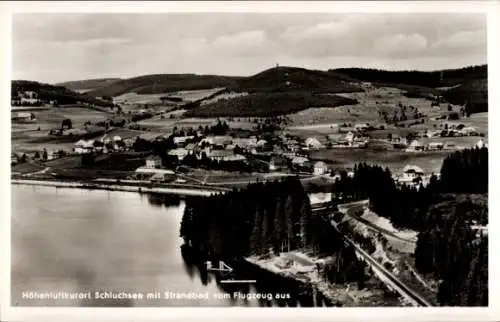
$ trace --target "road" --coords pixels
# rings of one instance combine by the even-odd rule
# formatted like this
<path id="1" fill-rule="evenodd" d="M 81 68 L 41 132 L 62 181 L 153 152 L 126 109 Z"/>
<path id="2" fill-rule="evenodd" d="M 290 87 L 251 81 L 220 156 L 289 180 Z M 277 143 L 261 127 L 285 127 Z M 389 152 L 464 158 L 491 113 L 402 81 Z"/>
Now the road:
<path id="1" fill-rule="evenodd" d="M 345 243 L 350 245 L 354 247 L 356 254 L 366 262 L 372 269 L 379 278 L 390 287 L 395 290 L 403 297 L 409 301 L 415 306 L 432 306 L 432 304 L 406 285 L 400 280 L 391 272 L 360 247 L 356 243 L 346 236 L 341 233 L 338 229 L 336 223 L 327 216 L 325 218 L 343 237 Z"/>
<path id="2" fill-rule="evenodd" d="M 417 240 L 413 239 L 407 239 L 400 236 L 391 231 L 374 224 L 371 222 L 355 214 L 349 212 L 349 206 L 361 206 L 365 207 L 369 200 L 363 200 L 363 201 L 346 204 L 339 206 L 339 211 L 348 216 L 354 219 L 367 226 L 368 228 L 380 233 L 387 235 L 399 240 L 406 242 L 415 244 Z"/>

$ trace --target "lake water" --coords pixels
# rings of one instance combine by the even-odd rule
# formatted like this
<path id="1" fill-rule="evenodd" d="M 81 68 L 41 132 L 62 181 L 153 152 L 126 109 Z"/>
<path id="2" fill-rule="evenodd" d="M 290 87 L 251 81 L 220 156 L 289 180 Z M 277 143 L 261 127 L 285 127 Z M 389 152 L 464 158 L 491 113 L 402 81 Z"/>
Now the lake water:
<path id="1" fill-rule="evenodd" d="M 101 191 L 21 185 L 12 185 L 12 245 L 11 304 L 22 306 L 277 306 L 306 306 L 323 305 L 323 298 L 313 302 L 312 293 L 304 292 L 298 283 L 269 274 L 253 267 L 236 272 L 236 279 L 257 278 L 257 282 L 253 284 L 222 284 L 199 263 L 181 250 L 182 240 L 179 236 L 179 227 L 185 204 L 173 197 L 167 199 L 134 193 Z M 142 299 L 96 298 L 95 292 L 119 293 L 126 292 L 144 295 Z M 252 296 L 272 296 L 274 300 L 242 299 L 248 292 Z M 79 294 L 80 299 L 62 299 L 63 292 Z M 192 298 L 173 299 L 172 296 L 187 296 Z M 275 300 L 276 296 L 289 298 L 285 300 Z M 148 292 L 151 297 L 146 298 Z"/>

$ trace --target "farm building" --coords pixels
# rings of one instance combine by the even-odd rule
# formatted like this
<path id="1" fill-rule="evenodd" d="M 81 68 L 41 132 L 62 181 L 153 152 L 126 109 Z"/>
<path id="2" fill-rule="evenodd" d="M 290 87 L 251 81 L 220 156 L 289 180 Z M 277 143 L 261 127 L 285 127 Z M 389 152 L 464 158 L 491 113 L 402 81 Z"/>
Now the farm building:
<path id="1" fill-rule="evenodd" d="M 136 169 L 135 173 L 136 175 L 139 179 L 143 179 L 147 176 L 151 181 L 160 182 L 165 182 L 172 181 L 176 179 L 176 175 L 174 171 L 165 169 L 149 168 L 145 167 L 141 167 Z"/>
<path id="2" fill-rule="evenodd" d="M 308 148 L 315 149 L 319 149 L 323 147 L 322 143 L 317 139 L 313 137 L 311 137 L 306 139 L 305 144 Z"/>
<path id="3" fill-rule="evenodd" d="M 327 173 L 328 171 L 328 166 L 324 163 L 325 162 L 319 161 L 314 164 L 314 168 L 313 171 L 314 175 L 323 175 Z"/>

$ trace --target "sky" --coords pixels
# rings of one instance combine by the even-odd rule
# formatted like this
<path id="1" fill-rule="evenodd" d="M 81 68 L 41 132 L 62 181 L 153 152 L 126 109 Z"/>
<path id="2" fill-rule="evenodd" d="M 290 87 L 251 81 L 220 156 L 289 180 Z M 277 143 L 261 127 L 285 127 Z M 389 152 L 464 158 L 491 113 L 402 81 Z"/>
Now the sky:
<path id="1" fill-rule="evenodd" d="M 118 77 L 123 78 L 149 74 L 186 73 L 248 76 L 277 65 L 327 70 L 331 68 L 354 67 L 377 68 L 391 70 L 438 70 L 486 63 L 486 15 L 476 13 L 370 13 L 358 14 L 336 13 L 323 14 L 303 13 L 145 13 L 139 14 L 111 13 L 61 14 L 17 14 L 13 16 L 12 59 L 12 79 L 34 80 L 49 83 L 96 78 Z"/>

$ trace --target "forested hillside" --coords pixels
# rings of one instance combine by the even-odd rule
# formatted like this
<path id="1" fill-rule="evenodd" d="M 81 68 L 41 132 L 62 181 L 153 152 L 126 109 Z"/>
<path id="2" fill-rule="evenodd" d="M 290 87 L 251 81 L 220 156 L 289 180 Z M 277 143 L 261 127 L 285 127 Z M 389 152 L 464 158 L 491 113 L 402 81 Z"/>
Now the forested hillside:
<path id="1" fill-rule="evenodd" d="M 214 196 L 207 198 L 194 197 L 186 199 L 186 206 L 181 224 L 180 235 L 184 238 L 186 245 L 204 253 L 209 258 L 237 259 L 252 255 L 265 256 L 298 249 L 310 249 L 315 256 L 330 255 L 337 259 L 324 266 L 321 272 L 332 282 L 356 282 L 362 286 L 365 280 L 365 264 L 357 259 L 353 248 L 344 245 L 342 238 L 329 223 L 312 212 L 309 199 L 298 178 L 288 178 L 279 182 L 250 184 L 247 189 Z"/>
<path id="2" fill-rule="evenodd" d="M 432 274 L 434 278 L 442 281 L 439 285 L 438 300 L 441 305 L 452 305 L 483 306 L 488 304 L 488 238 L 476 226 L 486 226 L 488 222 L 488 149 L 478 148 L 456 152 L 444 160 L 441 171 L 441 181 L 434 177 L 428 186 L 417 189 L 404 186 L 400 188 L 396 186 L 388 169 L 362 164 L 356 166 L 353 179 L 344 174 L 333 186 L 334 200 L 340 196 L 352 200 L 369 198 L 371 209 L 379 215 L 388 218 L 395 227 L 412 229 L 419 232 L 417 246 L 414 256 L 417 270 L 423 274 Z"/>

